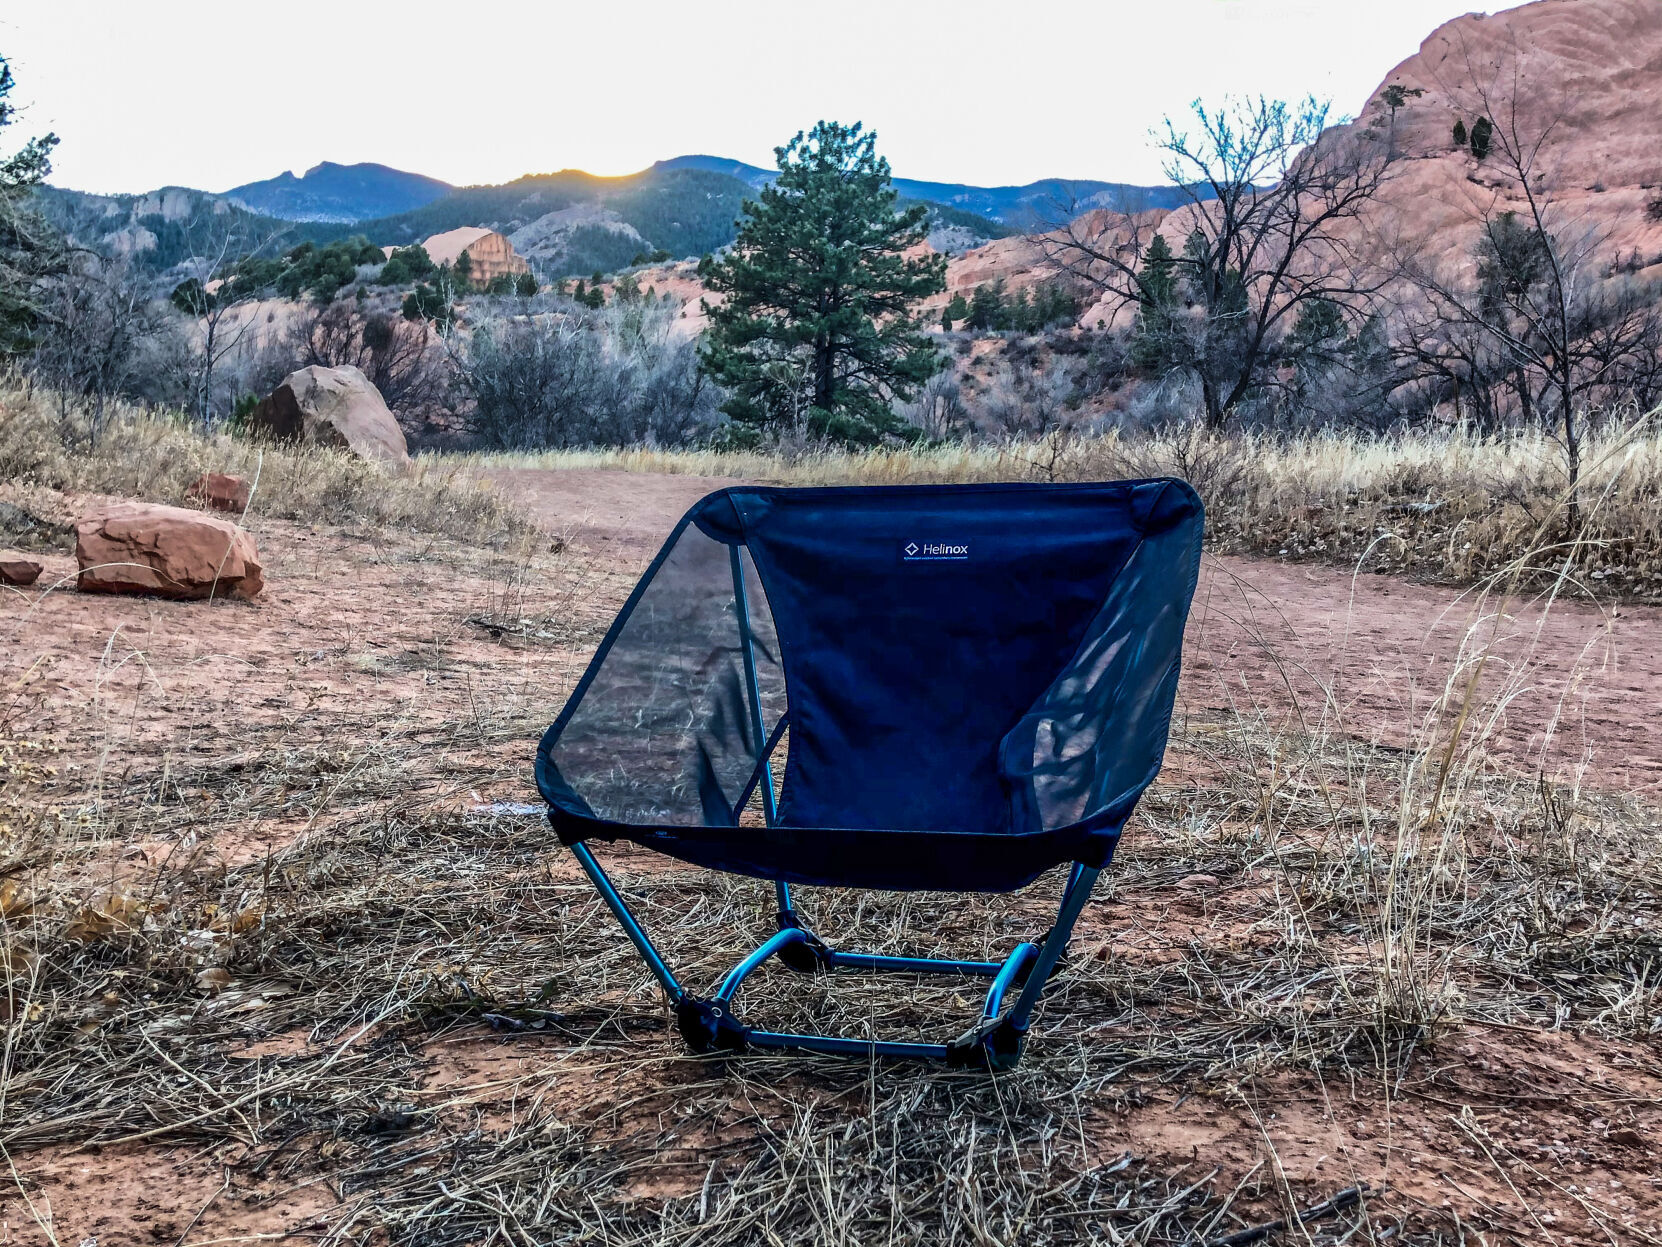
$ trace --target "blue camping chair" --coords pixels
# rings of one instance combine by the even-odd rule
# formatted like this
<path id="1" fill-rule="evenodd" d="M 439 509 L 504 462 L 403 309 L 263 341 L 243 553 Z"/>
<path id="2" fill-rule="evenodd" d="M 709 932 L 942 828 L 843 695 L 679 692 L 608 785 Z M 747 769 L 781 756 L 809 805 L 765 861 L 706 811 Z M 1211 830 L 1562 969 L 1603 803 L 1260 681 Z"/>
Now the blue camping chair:
<path id="1" fill-rule="evenodd" d="M 1197 579 L 1204 509 L 1181 480 L 1094 484 L 725 489 L 703 498 L 679 523 L 626 602 L 536 756 L 536 778 L 556 829 L 673 1002 L 681 1032 L 697 1052 L 762 1048 L 928 1058 L 1005 1068 L 1017 1063 L 1033 1009 L 1136 802 L 1162 765 L 1176 688 L 1183 630 Z M 1059 864 L 1072 863 L 1056 922 L 1040 943 L 1023 942 L 1001 963 L 836 951 L 814 935 L 794 905 L 791 885 L 1000 892 L 1018 889 Z M 885 1041 L 761 1030 L 740 1022 L 733 1005 L 743 979 L 772 956 L 797 970 L 935 971 L 991 978 L 980 1021 L 950 1044 Z M 625 839 L 695 864 L 775 882 L 778 929 L 704 999 L 683 988 L 594 856 L 589 843 Z"/>

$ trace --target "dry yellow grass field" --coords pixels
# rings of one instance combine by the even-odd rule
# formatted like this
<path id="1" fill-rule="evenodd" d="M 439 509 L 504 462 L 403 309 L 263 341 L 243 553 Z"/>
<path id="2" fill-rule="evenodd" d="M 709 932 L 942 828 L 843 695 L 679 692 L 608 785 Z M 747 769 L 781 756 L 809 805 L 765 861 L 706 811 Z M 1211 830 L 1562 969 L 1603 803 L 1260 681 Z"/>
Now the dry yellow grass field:
<path id="1" fill-rule="evenodd" d="M 50 589 L 74 564 L 48 542 L 41 586 L 0 599 L 0 932 L 6 978 L 0 1080 L 0 1220 L 16 1242 L 525 1244 L 1640 1243 L 1662 1241 L 1662 1196 L 1647 1143 L 1662 1127 L 1662 951 L 1658 907 L 1662 748 L 1654 740 L 1662 613 L 1636 604 L 1656 570 L 1660 449 L 1644 432 L 1610 440 L 1588 477 L 1595 533 L 1569 557 L 1556 544 L 1551 447 L 1426 437 L 1377 446 L 1341 438 L 1207 448 L 1177 440 L 984 451 L 790 458 L 637 455 L 435 460 L 398 479 L 332 457 L 198 438 L 163 418 L 126 417 L 99 449 L 65 452 L 37 397 L 0 392 L 0 497 L 62 520 L 93 494 L 177 499 L 202 468 L 261 473 L 247 523 L 267 560 L 269 591 L 255 604 L 122 601 Z M 1194 620 L 1167 769 L 1132 823 L 1109 890 L 1087 910 L 1020 1069 L 1003 1076 L 792 1056 L 697 1059 L 684 1053 L 655 988 L 542 821 L 499 804 L 530 801 L 529 753 L 682 497 L 671 474 L 823 482 L 1180 471 L 1186 454 L 1219 526 Z M 880 951 L 986 956 L 1044 923 L 1057 879 L 1007 898 L 807 892 L 802 903 L 825 932 Z M 607 857 L 652 924 L 693 950 L 686 977 L 707 984 L 767 928 L 767 889 L 633 851 Z M 758 1020 L 929 1038 L 965 1010 L 953 982 L 819 981 L 769 969 L 746 1003 Z M 1457 589 L 1350 571 L 1394 542 L 1387 565 Z"/>
<path id="2" fill-rule="evenodd" d="M 685 452 L 644 449 L 480 456 L 480 469 L 609 469 L 825 485 L 1008 480 L 1086 480 L 1178 474 L 1196 484 L 1208 503 L 1209 547 L 1222 551 L 1288 555 L 1453 583 L 1468 584 L 1513 566 L 1523 553 L 1550 575 L 1568 552 L 1579 576 L 1607 582 L 1605 590 L 1643 600 L 1662 598 L 1662 431 L 1654 414 L 1610 421 L 1586 449 L 1580 491 L 1590 511 L 1573 553 L 1558 543 L 1567 493 L 1561 448 L 1540 432 L 1494 440 L 1460 429 L 1377 437 L 1332 431 L 1285 438 L 1246 435 L 1214 440 L 1187 430 L 1149 436 L 1056 437 L 1035 442 L 859 452 L 813 448 L 790 454 Z"/>

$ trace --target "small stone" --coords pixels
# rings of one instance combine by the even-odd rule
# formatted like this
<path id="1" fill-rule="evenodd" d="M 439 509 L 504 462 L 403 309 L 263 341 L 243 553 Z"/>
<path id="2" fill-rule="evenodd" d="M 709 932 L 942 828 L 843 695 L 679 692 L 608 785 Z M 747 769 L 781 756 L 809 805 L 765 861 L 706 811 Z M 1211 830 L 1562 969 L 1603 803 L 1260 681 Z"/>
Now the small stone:
<path id="1" fill-rule="evenodd" d="M 187 498 L 204 503 L 209 509 L 222 512 L 241 514 L 247 510 L 251 494 L 251 485 L 244 477 L 218 473 L 204 473 L 186 490 Z"/>
<path id="2" fill-rule="evenodd" d="M 1214 890 L 1219 887 L 1220 881 L 1216 875 L 1196 873 L 1186 876 L 1177 882 L 1176 886 L 1182 889 L 1195 891 L 1204 890 Z"/>
<path id="3" fill-rule="evenodd" d="M 41 574 L 43 569 L 41 564 L 32 560 L 17 558 L 0 558 L 0 584 L 19 587 L 26 587 L 34 584 Z"/>

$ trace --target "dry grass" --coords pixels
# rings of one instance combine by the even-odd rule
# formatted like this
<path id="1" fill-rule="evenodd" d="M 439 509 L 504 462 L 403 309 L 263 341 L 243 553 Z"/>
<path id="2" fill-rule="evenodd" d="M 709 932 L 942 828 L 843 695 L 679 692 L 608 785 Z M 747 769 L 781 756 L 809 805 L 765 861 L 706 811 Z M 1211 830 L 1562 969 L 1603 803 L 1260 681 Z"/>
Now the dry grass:
<path id="1" fill-rule="evenodd" d="M 256 482 L 250 515 L 336 523 L 349 522 L 443 534 L 461 539 L 497 544 L 522 540 L 531 528 L 519 514 L 469 475 L 465 463 L 419 458 L 407 472 L 394 472 L 344 453 L 309 447 L 267 447 L 223 434 L 204 436 L 174 415 L 118 405 L 96 443 L 88 439 L 83 416 L 72 409 L 66 420 L 53 396 L 16 377 L 0 376 L 0 484 L 13 499 L 49 512 L 58 511 L 54 495 L 92 493 L 182 505 L 189 485 L 207 470 L 237 474 Z"/>
<path id="2" fill-rule="evenodd" d="M 1617 1043 L 1662 1031 L 1656 811 L 1563 780 L 1506 771 L 1491 750 L 1506 707 L 1533 677 L 1528 642 L 1495 639 L 1512 580 L 1471 601 L 1471 625 L 1448 681 L 1398 727 L 1402 743 L 1378 745 L 1382 724 L 1352 721 L 1343 689 L 1288 672 L 1289 700 L 1179 716 L 1170 779 L 1152 792 L 1044 1007 L 1023 1068 L 1005 1077 L 789 1056 L 710 1061 L 684 1056 L 651 980 L 539 819 L 466 811 L 458 796 L 511 783 L 547 716 L 503 685 L 434 725 L 344 723 L 329 738 L 247 727 L 236 757 L 140 767 L 96 794 L 41 769 L 44 752 L 10 742 L 1 789 L 28 818 L 8 816 L 3 929 L 7 976 L 0 1142 L 23 1176 L 43 1148 L 178 1145 L 235 1156 L 226 1190 L 252 1207 L 321 1180 L 341 1202 L 307 1233 L 319 1243 L 517 1243 L 1243 1243 L 1303 1208 L 1321 1213 L 1280 1239 L 1307 1245 L 1528 1240 L 1543 1209 L 1618 1242 L 1628 1230 L 1603 1193 L 1563 1197 L 1530 1140 L 1506 1129 L 1518 1084 L 1488 1099 L 1461 1087 L 1468 1114 L 1428 1118 L 1524 1193 L 1519 1206 L 1486 1208 L 1471 1226 L 1385 1180 L 1365 1148 L 1334 1157 L 1322 1182 L 1288 1180 L 1271 1138 L 1259 1163 L 1132 1156 L 1115 1123 L 1154 1104 L 1219 1105 L 1253 1117 L 1331 1096 L 1393 1121 L 1453 1093 L 1439 1079 L 1453 1038 L 1474 1025 L 1561 1031 Z M 992 956 L 1044 927 L 1059 883 L 1053 877 L 1012 898 L 805 892 L 803 906 L 826 936 L 880 951 Z M 765 886 L 615 851 L 616 878 L 699 986 L 716 980 L 770 923 Z M 755 1021 L 934 1039 L 957 1030 L 972 994 L 957 983 L 838 976 L 835 984 L 768 969 L 743 1001 Z M 483 602 L 456 603 L 525 653 L 590 645 L 623 586 L 571 553 L 510 568 Z M 217 828 L 275 818 L 305 825 L 295 842 L 235 863 L 217 853 Z M 532 1074 L 434 1082 L 448 1044 L 492 1058 L 529 1057 Z M 136 864 L 122 850 L 137 839 L 164 848 Z"/>
<path id="3" fill-rule="evenodd" d="M 326 1187 L 332 1208 L 303 1231 L 315 1243 L 892 1244 L 1658 1242 L 1606 1189 L 1565 1187 L 1561 1145 L 1592 1117 L 1657 1109 L 1617 1067 L 1651 1061 L 1662 1021 L 1658 811 L 1549 763 L 1521 771 L 1499 747 L 1511 709 L 1542 674 L 1532 635 L 1502 627 L 1524 589 L 1556 567 L 1555 594 L 1614 550 L 1656 550 L 1657 444 L 1633 439 L 1600 447 L 1598 532 L 1625 529 L 1632 545 L 1538 551 L 1522 534 L 1550 529 L 1558 503 L 1544 446 L 1419 441 L 1381 450 L 1338 438 L 1287 444 L 1105 441 L 1043 448 L 764 459 L 647 454 L 540 458 L 540 463 L 817 481 L 1120 475 L 1175 468 L 1201 481 L 1226 548 L 1277 540 L 1247 521 L 1318 504 L 1346 517 L 1321 557 L 1347 557 L 1458 516 L 1488 515 L 1484 550 L 1391 554 L 1395 566 L 1478 582 L 1446 681 L 1389 723 L 1361 718 L 1336 675 L 1284 669 L 1285 697 L 1181 708 L 1165 780 L 1150 793 L 1043 1006 L 1023 1067 L 1004 1076 L 792 1056 L 703 1060 L 684 1055 L 654 984 L 539 818 L 470 809 L 469 792 L 522 790 L 529 751 L 570 673 L 628 589 L 615 568 L 526 546 L 485 591 L 457 595 L 453 629 L 487 632 L 505 646 L 501 677 L 418 719 L 363 707 L 300 730 L 283 714 L 239 723 L 234 753 L 127 746 L 120 774 L 61 771 L 28 680 L 0 690 L 0 1140 L 14 1187 L 43 1208 L 34 1160 L 91 1145 L 110 1157 L 172 1144 L 224 1172 L 222 1203 L 274 1209 L 293 1191 Z M 78 458 L 22 394 L 0 390 L 0 474 L 60 491 L 133 492 L 173 501 L 199 470 L 260 467 L 269 512 L 490 536 L 521 524 L 466 481 L 479 460 L 443 460 L 400 480 L 327 456 L 258 450 L 131 412 L 96 453 Z M 828 939 L 877 951 L 996 957 L 1049 922 L 1060 881 L 1053 876 L 1010 898 L 803 891 L 802 907 Z M 606 860 L 693 985 L 711 985 L 771 924 L 765 886 L 612 850 Z M 801 978 L 770 966 L 743 998 L 752 1021 L 856 1034 L 943 1039 L 960 1029 L 975 993 L 952 980 Z M 1411 1173 L 1350 1134 L 1294 1179 L 1297 1130 L 1271 1121 L 1300 1111 L 1319 1124 L 1359 1115 L 1438 1138 L 1435 1173 Z M 1456 1050 L 1491 1027 L 1510 1061 L 1560 1037 L 1620 1057 L 1573 1083 L 1545 1089 L 1516 1074 L 1481 1084 Z M 1151 1113 L 1179 1132 L 1222 1112 L 1258 1123 L 1263 1144 L 1247 1159 L 1207 1146 L 1132 1150 L 1125 1125 Z M 233 853 L 225 829 L 282 825 L 297 836 Z M 1368 532 L 1362 516 L 1398 515 L 1398 538 Z M 457 1051 L 483 1067 L 447 1076 Z M 1443 504 L 1399 514 L 1391 498 Z M 88 715 L 131 715 L 111 700 Z"/>
<path id="4" fill-rule="evenodd" d="M 1480 582 L 1533 551 L 1545 553 L 1536 563 L 1549 580 L 1556 552 L 1541 539 L 1554 534 L 1565 488 L 1561 449 L 1539 432 L 1490 441 L 1460 429 L 1377 438 L 1336 431 L 1284 438 L 1238 436 L 1214 441 L 1187 431 L 1145 436 L 1057 437 L 1040 442 L 851 452 L 819 448 L 779 454 L 620 450 L 480 457 L 480 467 L 600 468 L 742 478 L 816 485 L 1103 479 L 1170 474 L 1188 478 L 1208 502 L 1208 536 L 1214 550 L 1362 564 L 1364 569 L 1462 585 Z M 1644 600 L 1662 599 L 1662 437 L 1655 419 L 1612 423 L 1586 447 L 1583 492 L 1591 511 L 1575 556 L 1578 574 L 1615 596 Z"/>

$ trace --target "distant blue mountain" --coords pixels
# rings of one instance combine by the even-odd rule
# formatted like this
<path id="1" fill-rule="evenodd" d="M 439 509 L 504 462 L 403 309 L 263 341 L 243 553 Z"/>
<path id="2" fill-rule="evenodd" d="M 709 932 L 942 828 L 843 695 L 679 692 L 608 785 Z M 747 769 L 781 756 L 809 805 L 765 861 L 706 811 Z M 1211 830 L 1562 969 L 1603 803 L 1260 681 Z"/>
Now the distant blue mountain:
<path id="1" fill-rule="evenodd" d="M 443 181 L 373 163 L 346 165 L 323 161 L 298 178 L 288 171 L 268 180 L 238 186 L 225 193 L 226 198 L 257 213 L 289 221 L 356 222 L 412 211 L 439 199 L 454 189 Z"/>
<path id="2" fill-rule="evenodd" d="M 373 163 L 344 165 L 324 161 L 297 178 L 290 171 L 270 179 L 233 188 L 224 197 L 254 212 L 288 221 L 354 223 L 402 215 L 434 204 L 457 189 L 443 181 Z M 987 187 L 896 178 L 893 184 L 903 199 L 928 202 L 977 216 L 1015 230 L 1041 229 L 1093 208 L 1140 209 L 1176 207 L 1188 198 L 1180 189 L 1168 185 L 1151 187 L 1093 180 L 1047 179 L 1021 186 Z M 725 158 L 695 153 L 657 162 L 642 174 L 612 182 L 634 181 L 645 175 L 692 171 L 720 174 L 757 189 L 772 181 L 777 171 Z"/>
<path id="3" fill-rule="evenodd" d="M 1021 186 L 984 187 L 896 178 L 892 182 L 901 198 L 946 205 L 1025 230 L 1057 224 L 1078 213 L 1098 208 L 1139 210 L 1176 207 L 1190 200 L 1183 190 L 1169 185 L 1149 186 L 1088 180 L 1047 179 Z M 687 155 L 655 163 L 653 170 L 692 168 L 726 174 L 759 188 L 774 180 L 777 171 L 723 158 L 705 155 Z"/>

